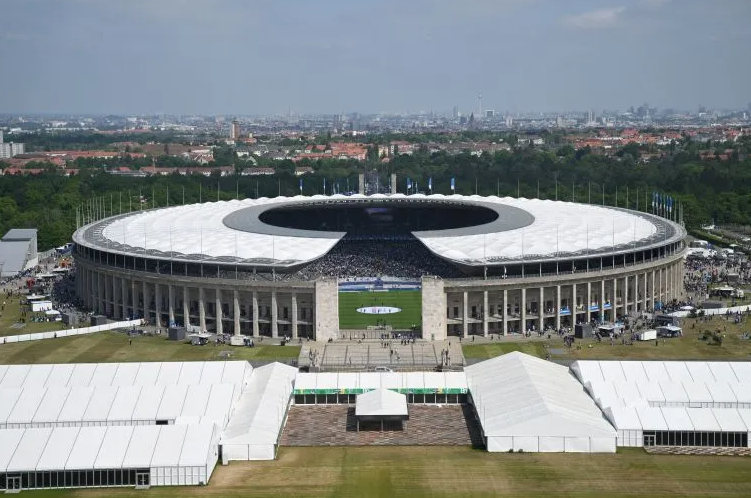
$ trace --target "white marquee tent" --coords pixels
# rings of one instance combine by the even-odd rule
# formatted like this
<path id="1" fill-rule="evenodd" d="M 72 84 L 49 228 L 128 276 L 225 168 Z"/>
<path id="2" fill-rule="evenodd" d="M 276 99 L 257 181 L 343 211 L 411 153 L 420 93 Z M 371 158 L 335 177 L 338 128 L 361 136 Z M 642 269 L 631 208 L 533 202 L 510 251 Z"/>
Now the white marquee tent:
<path id="1" fill-rule="evenodd" d="M 271 460 L 275 458 L 279 438 L 286 419 L 288 409 L 292 399 L 293 383 L 298 372 L 296 368 L 279 363 L 273 363 L 255 369 L 248 385 L 238 403 L 234 414 L 226 428 L 221 439 L 222 457 L 223 462 L 235 460 Z"/>
<path id="2" fill-rule="evenodd" d="M 616 452 L 616 432 L 599 409 L 566 367 L 521 353 L 513 352 L 465 368 L 472 400 L 485 438 L 488 451 L 520 450 L 538 452 Z"/>
<path id="3" fill-rule="evenodd" d="M 643 446 L 647 444 L 658 444 L 702 446 L 747 446 L 751 440 L 751 362 L 655 361 L 580 361 L 573 362 L 571 369 L 618 431 L 618 446 Z"/>

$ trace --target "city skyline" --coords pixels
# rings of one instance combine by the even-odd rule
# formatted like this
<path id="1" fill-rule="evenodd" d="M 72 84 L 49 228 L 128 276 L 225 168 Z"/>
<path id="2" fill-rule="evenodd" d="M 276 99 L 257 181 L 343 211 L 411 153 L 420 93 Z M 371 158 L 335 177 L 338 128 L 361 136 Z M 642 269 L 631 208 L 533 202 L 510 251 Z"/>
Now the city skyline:
<path id="1" fill-rule="evenodd" d="M 0 8 L 0 62 L 8 71 L 0 98 L 0 112 L 21 113 L 225 114 L 242 115 L 363 112 L 450 111 L 456 104 L 463 114 L 478 110 L 478 93 L 483 93 L 482 108 L 502 112 L 531 112 L 626 108 L 646 102 L 661 108 L 746 108 L 751 97 L 743 84 L 751 75 L 743 47 L 751 43 L 751 4 L 743 0 L 708 2 L 700 0 L 580 0 L 564 4 L 547 0 L 475 0 L 461 3 L 441 0 L 416 0 L 406 4 L 390 0 L 318 3 L 222 0 L 193 1 L 173 0 L 117 2 L 89 0 L 6 0 Z"/>

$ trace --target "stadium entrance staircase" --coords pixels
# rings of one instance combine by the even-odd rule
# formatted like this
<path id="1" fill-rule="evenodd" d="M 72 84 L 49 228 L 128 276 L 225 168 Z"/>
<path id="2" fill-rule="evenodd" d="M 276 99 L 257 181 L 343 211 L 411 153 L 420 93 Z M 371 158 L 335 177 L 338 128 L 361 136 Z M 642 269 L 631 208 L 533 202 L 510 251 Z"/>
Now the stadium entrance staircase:
<path id="1" fill-rule="evenodd" d="M 399 340 L 353 340 L 326 342 L 304 342 L 298 360 L 299 367 L 313 371 L 374 371 L 378 370 L 411 371 L 462 370 L 466 364 L 459 341 L 455 339 L 443 341 L 429 341 L 421 340 L 403 343 Z M 448 363 L 445 355 L 448 350 Z"/>

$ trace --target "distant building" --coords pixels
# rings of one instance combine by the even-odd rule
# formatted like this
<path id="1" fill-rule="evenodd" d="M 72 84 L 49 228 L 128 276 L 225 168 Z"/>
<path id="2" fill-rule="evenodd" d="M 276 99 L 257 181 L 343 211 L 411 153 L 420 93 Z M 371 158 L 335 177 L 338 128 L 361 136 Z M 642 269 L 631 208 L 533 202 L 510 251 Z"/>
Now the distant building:
<path id="1" fill-rule="evenodd" d="M 513 126 L 513 118 L 510 116 L 506 116 L 505 120 L 505 124 L 507 128 L 512 128 Z"/>
<path id="2" fill-rule="evenodd" d="M 37 242 L 37 229 L 10 229 L 0 240 L 0 277 L 14 277 L 38 265 Z"/>
<path id="3" fill-rule="evenodd" d="M 21 143 L 0 143 L 0 159 L 9 159 L 17 155 L 24 154 L 25 152 L 25 144 Z"/>
<path id="4" fill-rule="evenodd" d="M 486 110 L 485 113 L 485 117 L 488 118 L 494 118 L 495 114 L 495 111 L 493 110 Z"/>
<path id="5" fill-rule="evenodd" d="M 234 119 L 231 123 L 230 128 L 230 133 L 229 138 L 233 141 L 234 141 L 238 140 L 241 134 L 241 129 L 239 121 L 235 120 Z"/>

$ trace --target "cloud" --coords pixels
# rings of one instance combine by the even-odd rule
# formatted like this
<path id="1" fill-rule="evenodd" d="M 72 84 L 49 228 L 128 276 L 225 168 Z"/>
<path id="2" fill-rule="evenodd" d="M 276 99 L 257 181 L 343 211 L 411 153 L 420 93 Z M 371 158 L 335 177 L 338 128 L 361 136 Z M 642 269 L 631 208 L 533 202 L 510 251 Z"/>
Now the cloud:
<path id="1" fill-rule="evenodd" d="M 606 28 L 615 25 L 621 15 L 626 11 L 625 7 L 620 6 L 616 7 L 599 9 L 578 14 L 565 17 L 562 21 L 564 25 L 572 28 L 583 29 L 593 29 Z"/>

